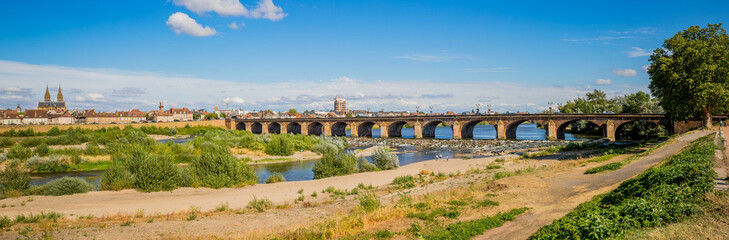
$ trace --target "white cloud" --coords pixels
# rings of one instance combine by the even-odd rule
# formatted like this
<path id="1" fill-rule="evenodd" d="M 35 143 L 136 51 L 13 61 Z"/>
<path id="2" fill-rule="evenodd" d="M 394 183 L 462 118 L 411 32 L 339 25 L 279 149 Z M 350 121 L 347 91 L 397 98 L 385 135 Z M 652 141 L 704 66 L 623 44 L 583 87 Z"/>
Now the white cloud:
<path id="1" fill-rule="evenodd" d="M 282 8 L 273 4 L 272 0 L 259 0 L 257 7 L 253 9 L 248 13 L 248 17 L 253 18 L 259 18 L 268 19 L 274 21 L 280 20 L 284 18 L 287 14 L 283 12 Z"/>
<path id="2" fill-rule="evenodd" d="M 224 98 L 223 101 L 227 103 L 244 104 L 245 102 L 245 100 L 239 97 L 234 97 L 230 98 Z"/>
<path id="3" fill-rule="evenodd" d="M 637 72 L 635 70 L 631 69 L 612 69 L 612 73 L 619 76 L 624 77 L 633 77 L 637 76 Z"/>
<path id="4" fill-rule="evenodd" d="M 229 101 L 231 108 L 284 110 L 295 108 L 302 110 L 331 110 L 334 96 L 341 96 L 358 109 L 377 109 L 414 111 L 416 106 L 421 106 L 421 110 L 433 106 L 435 111 L 470 111 L 476 102 L 495 105 L 494 111 L 532 111 L 545 106 L 547 102 L 561 102 L 581 96 L 592 89 L 572 86 L 555 86 L 514 82 L 486 81 L 472 82 L 446 81 L 436 82 L 416 79 L 412 80 L 365 80 L 345 76 L 329 79 L 277 82 L 254 81 L 236 82 L 201 78 L 179 77 L 147 72 L 135 72 L 111 69 L 72 68 L 60 66 L 38 65 L 0 60 L 0 85 L 8 92 L 25 89 L 22 99 L 0 99 L 0 108 L 14 108 L 19 102 L 23 108 L 34 107 L 42 97 L 48 78 L 61 83 L 64 89 L 82 89 L 76 93 L 64 92 L 68 108 L 95 109 L 102 111 L 137 109 L 145 111 L 156 109 L 159 101 L 164 101 L 166 107 L 185 107 L 195 109 L 204 108 L 210 110 L 216 105 L 220 106 Z M 131 92 L 138 96 L 129 97 Z"/>
<path id="5" fill-rule="evenodd" d="M 236 30 L 240 28 L 245 26 L 246 25 L 242 22 L 239 24 L 235 22 L 231 22 L 231 23 L 227 25 L 230 28 Z"/>
<path id="6" fill-rule="evenodd" d="M 455 59 L 456 59 L 456 57 L 444 56 L 426 55 L 420 54 L 411 54 L 413 55 L 395 56 L 395 58 L 399 58 L 411 60 L 418 62 L 440 62 L 449 61 Z"/>
<path id="7" fill-rule="evenodd" d="M 179 6 L 183 6 L 192 11 L 198 14 L 203 14 L 207 12 L 214 12 L 221 16 L 241 16 L 249 14 L 249 11 L 241 4 L 239 0 L 174 0 L 173 3 Z"/>
<path id="8" fill-rule="evenodd" d="M 171 15 L 166 23 L 170 28 L 172 30 L 179 35 L 183 33 L 193 36 L 212 36 L 216 34 L 216 29 L 206 26 L 204 27 L 186 14 L 178 12 Z"/>
<path id="9" fill-rule="evenodd" d="M 648 72 L 648 71 L 650 67 L 650 65 L 646 65 L 642 66 L 641 70 L 644 72 Z"/>
<path id="10" fill-rule="evenodd" d="M 629 57 L 639 57 L 648 56 L 652 55 L 652 51 L 651 53 L 648 49 L 644 49 L 637 47 L 632 47 L 633 50 L 628 51 L 626 52 Z"/>
<path id="11" fill-rule="evenodd" d="M 601 85 L 601 86 L 605 85 L 609 85 L 612 84 L 612 80 L 610 79 L 599 79 L 595 80 L 595 82 L 596 85 Z"/>

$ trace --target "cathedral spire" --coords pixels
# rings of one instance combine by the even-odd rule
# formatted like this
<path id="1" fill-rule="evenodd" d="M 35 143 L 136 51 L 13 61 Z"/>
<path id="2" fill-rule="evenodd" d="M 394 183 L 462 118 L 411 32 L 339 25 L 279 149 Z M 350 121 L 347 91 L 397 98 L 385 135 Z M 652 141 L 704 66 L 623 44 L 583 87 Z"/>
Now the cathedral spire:
<path id="1" fill-rule="evenodd" d="M 47 84 L 45 95 L 44 101 L 46 102 L 50 102 L 51 100 L 51 98 L 48 86 Z"/>
<path id="2" fill-rule="evenodd" d="M 57 101 L 59 102 L 63 102 L 64 100 L 63 101 L 63 96 L 61 90 L 61 86 L 59 83 L 59 87 L 57 97 Z"/>

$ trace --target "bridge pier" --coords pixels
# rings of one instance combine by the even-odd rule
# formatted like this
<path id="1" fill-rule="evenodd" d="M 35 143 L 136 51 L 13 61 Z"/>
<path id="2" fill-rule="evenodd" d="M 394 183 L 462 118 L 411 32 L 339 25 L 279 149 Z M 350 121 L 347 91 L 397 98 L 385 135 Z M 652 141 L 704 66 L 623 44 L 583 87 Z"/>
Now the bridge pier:
<path id="1" fill-rule="evenodd" d="M 504 122 L 500 120 L 496 123 L 495 127 L 496 131 L 496 138 L 499 140 L 503 140 L 507 139 L 506 131 L 506 127 Z"/>
<path id="2" fill-rule="evenodd" d="M 557 125 L 551 120 L 549 120 L 544 126 L 547 136 L 547 140 L 557 140 Z"/>
<path id="3" fill-rule="evenodd" d="M 262 122 L 261 124 L 262 128 L 261 130 L 261 134 L 267 134 L 269 133 L 268 129 L 269 123 L 265 122 Z"/>
<path id="4" fill-rule="evenodd" d="M 348 126 L 350 129 L 350 137 L 359 137 L 358 124 L 355 122 L 350 122 L 349 121 Z"/>
<path id="5" fill-rule="evenodd" d="M 389 133 L 388 129 L 387 124 L 386 122 L 381 122 L 378 124 L 380 127 L 380 137 L 383 138 L 387 138 L 389 137 Z"/>
<path id="6" fill-rule="evenodd" d="M 451 124 L 453 135 L 453 139 L 461 139 L 461 124 L 457 121 L 453 121 L 453 123 Z"/>
<path id="7" fill-rule="evenodd" d="M 308 123 L 304 122 L 302 122 L 300 123 L 301 127 L 301 134 L 304 135 L 308 136 L 309 135 L 308 130 Z"/>
<path id="8" fill-rule="evenodd" d="M 288 128 L 288 124 L 286 125 L 281 124 L 279 123 L 280 128 L 279 132 L 280 130 L 280 134 L 286 134 L 288 129 L 286 128 Z"/>
<path id="9" fill-rule="evenodd" d="M 603 126 L 602 125 L 603 131 L 603 136 L 611 141 L 615 141 L 616 140 L 615 136 L 616 130 L 617 130 L 615 125 L 611 120 L 607 120 Z"/>
<path id="10" fill-rule="evenodd" d="M 331 123 L 324 123 L 323 126 L 323 131 L 322 135 L 329 137 L 332 136 L 332 130 Z"/>
<path id="11" fill-rule="evenodd" d="M 422 130 L 422 124 L 418 121 L 416 121 L 413 125 L 412 123 L 414 130 L 414 138 L 419 139 L 423 137 Z"/>

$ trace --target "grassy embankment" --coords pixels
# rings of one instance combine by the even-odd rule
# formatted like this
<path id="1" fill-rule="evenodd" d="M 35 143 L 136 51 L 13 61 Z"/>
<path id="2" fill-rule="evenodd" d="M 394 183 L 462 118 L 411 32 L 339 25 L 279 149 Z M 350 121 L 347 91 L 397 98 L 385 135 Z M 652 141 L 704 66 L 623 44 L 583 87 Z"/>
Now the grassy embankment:
<path id="1" fill-rule="evenodd" d="M 647 234 L 648 229 L 664 227 L 669 224 L 680 223 L 692 218 L 716 211 L 712 203 L 718 201 L 724 203 L 721 212 L 726 212 L 726 194 L 715 194 L 713 188 L 713 180 L 715 173 L 712 168 L 714 161 L 714 153 L 713 134 L 698 139 L 679 153 L 665 160 L 661 165 L 650 168 L 641 174 L 620 184 L 618 188 L 608 193 L 596 196 L 593 200 L 582 204 L 565 216 L 542 228 L 532 235 L 529 239 L 586 239 L 623 238 L 627 235 L 634 236 L 641 234 Z"/>

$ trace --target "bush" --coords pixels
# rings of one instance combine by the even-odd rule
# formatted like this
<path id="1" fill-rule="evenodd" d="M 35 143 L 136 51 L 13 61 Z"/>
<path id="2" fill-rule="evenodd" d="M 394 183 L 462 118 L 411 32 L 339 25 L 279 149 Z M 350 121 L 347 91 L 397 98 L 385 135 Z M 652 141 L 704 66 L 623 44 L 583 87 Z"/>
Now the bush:
<path id="1" fill-rule="evenodd" d="M 30 149 L 22 145 L 18 144 L 16 144 L 8 150 L 7 158 L 12 159 L 16 159 L 25 160 L 31 157 L 32 154 Z"/>
<path id="2" fill-rule="evenodd" d="M 268 177 L 265 181 L 265 183 L 269 184 L 270 183 L 282 182 L 286 181 L 284 176 L 280 173 L 276 172 Z"/>
<path id="3" fill-rule="evenodd" d="M 167 191 L 173 190 L 177 188 L 179 179 L 177 168 L 171 160 L 167 158 L 145 154 L 143 155 L 130 158 L 127 163 L 127 167 L 134 177 L 134 188 L 144 192 Z"/>
<path id="4" fill-rule="evenodd" d="M 28 159 L 25 163 L 25 167 L 29 169 L 34 172 L 63 172 L 70 171 L 71 167 L 68 162 L 63 160 L 59 156 L 53 155 L 55 156 L 45 157 L 34 156 Z"/>
<path id="5" fill-rule="evenodd" d="M 200 183 L 192 168 L 188 167 L 180 167 L 178 168 L 179 176 L 179 183 L 178 181 L 179 186 L 184 187 L 199 187 Z"/>
<path id="6" fill-rule="evenodd" d="M 322 141 L 312 146 L 311 150 L 314 152 L 324 155 L 327 154 L 334 154 L 339 152 L 340 150 L 336 145 L 330 142 L 324 141 Z"/>
<path id="7" fill-rule="evenodd" d="M 35 155 L 42 156 L 47 156 L 50 152 L 50 150 L 47 144 L 43 143 L 42 143 L 35 148 L 34 153 Z"/>
<path id="8" fill-rule="evenodd" d="M 290 156 L 294 154 L 294 146 L 289 138 L 284 135 L 275 135 L 271 140 L 271 141 L 266 144 L 265 151 L 266 154 L 277 156 Z"/>
<path id="9" fill-rule="evenodd" d="M 273 207 L 273 203 L 267 198 L 263 198 L 259 199 L 254 195 L 252 200 L 247 204 L 247 208 L 250 209 L 254 209 L 258 211 L 259 212 L 265 212 L 266 209 L 269 209 Z"/>
<path id="10" fill-rule="evenodd" d="M 13 146 L 15 143 L 15 141 L 9 138 L 0 138 L 0 148 L 7 148 Z"/>
<path id="11" fill-rule="evenodd" d="M 403 189 L 407 188 L 411 188 L 415 187 L 415 177 L 414 177 L 411 175 L 405 175 L 407 176 L 403 176 L 397 177 L 394 179 L 392 184 L 397 186 L 399 188 Z"/>
<path id="12" fill-rule="evenodd" d="M 23 170 L 18 166 L 13 166 L 7 165 L 4 170 L 0 171 L 0 192 L 5 196 L 11 195 L 8 192 L 24 192 L 30 188 L 30 176 L 28 172 Z"/>
<path id="13" fill-rule="evenodd" d="M 360 205 L 365 211 L 370 212 L 375 210 L 380 207 L 380 199 L 373 193 L 366 193 L 359 196 L 358 199 L 360 201 Z"/>
<path id="14" fill-rule="evenodd" d="M 86 150 L 85 148 L 84 153 L 85 155 L 94 156 L 101 155 L 102 153 L 102 152 L 98 145 L 93 143 L 90 143 L 86 145 Z"/>
<path id="15" fill-rule="evenodd" d="M 62 178 L 54 180 L 45 184 L 41 186 L 42 192 L 43 195 L 54 196 L 69 195 L 91 191 L 94 189 L 92 185 L 81 178 L 77 177 L 62 177 Z"/>
<path id="16" fill-rule="evenodd" d="M 359 158 L 357 163 L 357 167 L 359 170 L 359 172 L 367 172 L 376 171 L 378 170 L 376 166 L 364 158 Z"/>
<path id="17" fill-rule="evenodd" d="M 102 176 L 100 187 L 101 190 L 106 190 L 117 191 L 125 189 L 129 189 L 134 187 L 134 177 L 127 169 L 123 164 L 118 162 L 114 162 L 104 173 Z"/>
<path id="18" fill-rule="evenodd" d="M 374 163 L 377 167 L 378 168 L 382 170 L 386 170 L 395 169 L 399 167 L 399 160 L 398 156 L 387 151 L 381 148 L 376 148 L 373 153 L 372 158 Z"/>
<path id="19" fill-rule="evenodd" d="M 321 160 L 314 165 L 313 170 L 315 179 L 319 179 L 328 177 L 346 175 L 354 173 L 358 171 L 357 166 L 357 158 L 353 154 L 349 153 L 338 152 L 336 153 L 328 153 L 324 154 Z"/>
<path id="20" fill-rule="evenodd" d="M 254 184 L 257 178 L 254 171 L 248 166 L 238 162 L 227 147 L 220 146 L 212 143 L 205 143 L 202 147 L 202 152 L 199 158 L 195 158 L 190 165 L 190 167 L 200 182 L 201 186 L 213 188 L 218 188 L 238 186 L 248 184 Z"/>

